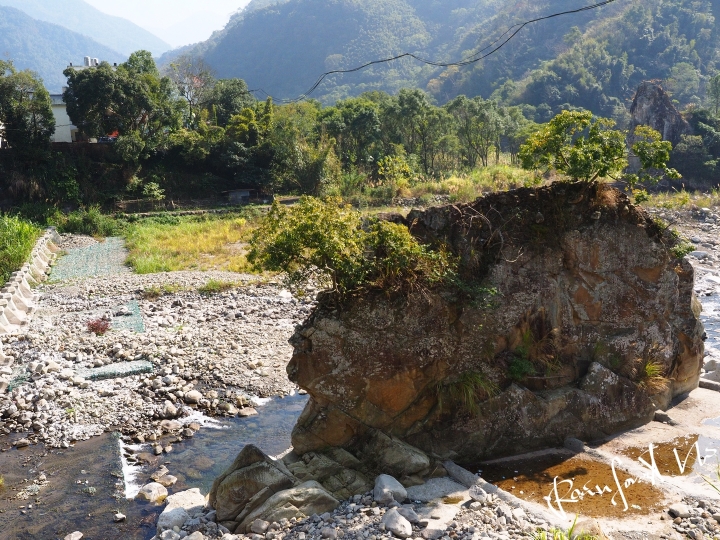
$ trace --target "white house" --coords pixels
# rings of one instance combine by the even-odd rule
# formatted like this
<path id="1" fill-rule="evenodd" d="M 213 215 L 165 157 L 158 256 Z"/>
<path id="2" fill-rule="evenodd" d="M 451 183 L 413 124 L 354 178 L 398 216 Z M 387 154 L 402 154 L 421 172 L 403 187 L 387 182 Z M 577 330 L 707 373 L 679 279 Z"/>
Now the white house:
<path id="1" fill-rule="evenodd" d="M 52 110 L 55 120 L 55 133 L 51 138 L 51 142 L 60 143 L 71 143 L 76 141 L 76 136 L 78 129 L 71 121 L 67 113 L 66 106 L 63 100 L 62 94 L 50 94 Z"/>
<path id="2" fill-rule="evenodd" d="M 51 141 L 57 143 L 71 143 L 77 141 L 78 128 L 72 123 L 67 113 L 66 105 L 63 100 L 62 94 L 51 94 L 52 110 L 55 120 L 56 129 Z M 69 67 L 77 71 L 98 67 L 100 63 L 99 59 L 86 56 L 82 66 L 74 66 L 71 62 Z M 117 64 L 113 64 L 113 69 L 117 69 Z"/>

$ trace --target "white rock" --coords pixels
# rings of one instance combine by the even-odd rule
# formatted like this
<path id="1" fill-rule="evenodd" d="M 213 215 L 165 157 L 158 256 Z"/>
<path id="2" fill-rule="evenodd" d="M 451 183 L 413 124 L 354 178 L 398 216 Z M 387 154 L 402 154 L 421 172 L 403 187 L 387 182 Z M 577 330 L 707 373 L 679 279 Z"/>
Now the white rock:
<path id="1" fill-rule="evenodd" d="M 407 498 L 407 490 L 396 479 L 389 475 L 381 474 L 376 479 L 373 493 L 373 497 L 376 502 L 383 504 L 387 504 L 393 501 L 402 502 Z"/>
<path id="2" fill-rule="evenodd" d="M 392 508 L 387 511 L 383 517 L 382 522 L 385 526 L 386 530 L 391 532 L 396 536 L 400 538 L 409 538 L 412 534 L 412 527 L 409 521 L 400 514 L 395 508 Z"/>
<path id="3" fill-rule="evenodd" d="M 690 517 L 690 508 L 688 505 L 680 503 L 676 503 L 669 506 L 668 512 L 674 517 L 686 518 Z"/>
<path id="4" fill-rule="evenodd" d="M 251 525 L 250 529 L 252 533 L 259 534 L 265 534 L 270 524 L 268 522 L 261 519 L 256 519 Z"/>
<path id="5" fill-rule="evenodd" d="M 204 508 L 205 504 L 205 498 L 197 487 L 187 490 L 171 495 L 167 499 L 167 504 L 160 516 L 157 523 L 157 529 L 160 531 L 171 529 L 176 526 L 181 527 L 191 516 Z"/>
<path id="6" fill-rule="evenodd" d="M 64 540 L 79 540 L 83 538 L 83 533 L 78 531 L 69 534 L 64 537 Z"/>
<path id="7" fill-rule="evenodd" d="M 166 499 L 168 495 L 168 492 L 166 488 L 157 482 L 152 482 L 142 487 L 136 496 L 136 499 L 146 500 L 153 503 L 160 503 Z"/>
<path id="8" fill-rule="evenodd" d="M 197 404 L 201 400 L 203 396 L 198 390 L 192 390 L 184 394 L 184 401 L 189 404 Z"/>

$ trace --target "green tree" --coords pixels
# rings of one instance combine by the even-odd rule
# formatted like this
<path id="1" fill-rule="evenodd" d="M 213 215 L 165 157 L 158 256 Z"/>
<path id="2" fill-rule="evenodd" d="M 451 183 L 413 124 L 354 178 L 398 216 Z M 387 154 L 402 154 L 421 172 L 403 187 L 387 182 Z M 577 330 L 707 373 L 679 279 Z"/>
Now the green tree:
<path id="1" fill-rule="evenodd" d="M 214 121 L 217 126 L 226 127 L 233 116 L 238 114 L 246 108 L 253 108 L 256 102 L 254 97 L 249 91 L 246 83 L 241 79 L 219 79 L 213 87 L 208 100 L 207 106 L 210 113 L 210 120 Z"/>
<path id="2" fill-rule="evenodd" d="M 604 177 L 617 178 L 628 167 L 627 133 L 613 129 L 615 123 L 610 119 L 596 118 L 590 112 L 564 111 L 529 137 L 521 149 L 519 156 L 523 167 L 527 169 L 552 169 L 570 177 L 574 180 L 591 181 Z M 633 186 L 640 179 L 650 179 L 651 169 L 663 169 L 664 173 L 670 176 L 677 177 L 676 171 L 665 168 L 672 147 L 669 142 L 661 140 L 660 134 L 646 126 L 638 126 L 633 135 L 635 142 L 632 147 L 634 153 L 639 159 L 641 166 L 639 175 L 628 175 L 624 178 Z"/>
<path id="3" fill-rule="evenodd" d="M 51 107 L 50 97 L 41 80 L 29 70 L 17 71 L 11 62 L 0 60 L 0 122 L 3 126 L 2 133 L 15 156 L 22 160 L 37 159 L 48 151 L 50 139 L 55 130 L 55 122 Z"/>
<path id="4" fill-rule="evenodd" d="M 500 149 L 500 139 L 503 134 L 504 120 L 504 111 L 501 111 L 496 102 L 483 100 L 482 97 L 468 98 L 464 96 L 460 96 L 448 103 L 447 108 L 455 119 L 457 126 L 457 131 L 466 163 L 470 167 L 475 167 L 479 160 L 484 167 L 488 165 L 490 152 L 495 149 L 497 160 Z"/>
<path id="5" fill-rule="evenodd" d="M 324 201 L 311 197 L 302 197 L 297 204 L 289 208 L 276 202 L 253 234 L 248 259 L 259 268 L 284 272 L 294 286 L 301 285 L 315 278 L 323 279 L 341 298 L 365 288 L 379 288 L 386 292 L 411 289 L 419 282 L 430 284 L 454 275 L 455 265 L 445 254 L 432 252 L 418 243 L 405 226 L 383 221 L 371 221 L 365 224 L 361 214 L 334 198 Z"/>
<path id="6" fill-rule="evenodd" d="M 707 94 L 710 99 L 712 104 L 714 108 L 715 115 L 717 115 L 720 110 L 720 73 L 711 78 L 708 82 L 707 89 Z"/>
<path id="7" fill-rule="evenodd" d="M 168 130 L 179 128 L 180 113 L 177 103 L 173 97 L 173 86 L 169 78 L 161 77 L 150 54 L 146 51 L 139 51 L 132 54 L 127 62 L 115 68 L 105 62 L 96 67 L 79 70 L 71 67 L 64 71 L 69 83 L 63 95 L 69 116 L 75 125 L 79 127 L 86 136 L 95 137 L 116 133 L 122 137 L 128 136 L 132 139 L 139 137 L 148 151 L 156 148 Z"/>

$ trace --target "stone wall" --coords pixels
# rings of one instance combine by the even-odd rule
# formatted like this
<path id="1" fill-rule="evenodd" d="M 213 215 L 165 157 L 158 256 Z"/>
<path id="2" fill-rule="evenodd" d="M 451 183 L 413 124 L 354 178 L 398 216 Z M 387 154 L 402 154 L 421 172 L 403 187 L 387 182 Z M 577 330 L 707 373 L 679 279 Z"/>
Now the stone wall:
<path id="1" fill-rule="evenodd" d="M 57 239 L 57 232 L 53 229 L 49 229 L 38 241 L 30 256 L 29 262 L 24 265 L 19 271 L 12 274 L 10 279 L 0 291 L 0 336 L 21 332 L 29 322 L 34 312 L 37 299 L 29 283 L 37 283 L 45 280 L 50 269 L 50 265 L 58 250 L 54 243 Z M 13 358 L 4 354 L 0 343 L 0 392 L 4 392 L 8 387 L 12 373 Z"/>
<path id="2" fill-rule="evenodd" d="M 549 187 L 492 194 L 465 205 L 453 205 L 412 212 L 404 222 L 424 242 L 445 247 L 461 258 L 461 276 L 466 286 L 428 289 L 401 296 L 373 291 L 340 305 L 327 300 L 293 336 L 294 355 L 288 367 L 289 377 L 312 396 L 292 435 L 297 455 L 343 447 L 370 466 L 391 447 L 408 444 L 395 465 L 382 462 L 382 472 L 398 475 L 428 475 L 433 460 L 447 458 L 468 462 L 561 444 L 569 436 L 591 441 L 651 421 L 655 410 L 667 408 L 673 398 L 698 386 L 703 350 L 699 305 L 693 295 L 693 269 L 687 261 L 673 256 L 675 239 L 618 191 L 599 184 L 555 184 Z M 430 456 L 413 462 L 410 444 Z"/>

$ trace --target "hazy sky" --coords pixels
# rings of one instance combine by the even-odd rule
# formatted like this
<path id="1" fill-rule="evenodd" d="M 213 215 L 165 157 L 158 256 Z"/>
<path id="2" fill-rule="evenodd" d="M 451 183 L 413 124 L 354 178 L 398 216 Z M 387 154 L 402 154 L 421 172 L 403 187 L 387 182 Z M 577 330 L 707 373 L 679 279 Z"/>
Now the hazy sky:
<path id="1" fill-rule="evenodd" d="M 230 15 L 247 4 L 250 0 L 85 0 L 90 4 L 105 13 L 125 18 L 150 31 L 174 46 L 179 46 L 207 39 L 213 31 L 221 29 L 229 19 Z"/>

